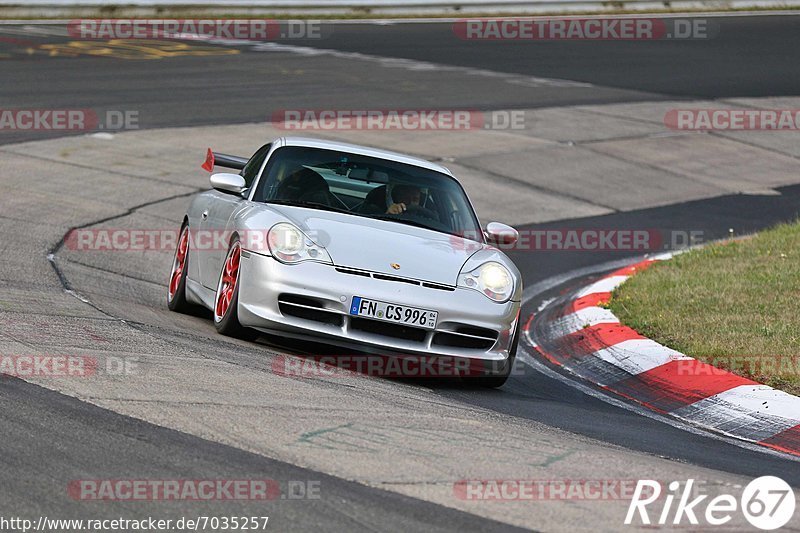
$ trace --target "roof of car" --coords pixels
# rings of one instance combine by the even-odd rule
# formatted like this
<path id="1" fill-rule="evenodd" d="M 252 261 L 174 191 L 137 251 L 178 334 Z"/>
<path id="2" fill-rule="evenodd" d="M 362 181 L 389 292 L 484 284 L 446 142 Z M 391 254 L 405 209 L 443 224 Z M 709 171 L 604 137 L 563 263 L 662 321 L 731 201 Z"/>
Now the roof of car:
<path id="1" fill-rule="evenodd" d="M 344 151 L 398 162 L 412 165 L 443 173 L 449 176 L 454 177 L 450 170 L 443 166 L 420 158 L 385 150 L 364 146 L 321 139 L 301 137 L 283 137 L 282 140 L 286 146 L 303 146 Z"/>

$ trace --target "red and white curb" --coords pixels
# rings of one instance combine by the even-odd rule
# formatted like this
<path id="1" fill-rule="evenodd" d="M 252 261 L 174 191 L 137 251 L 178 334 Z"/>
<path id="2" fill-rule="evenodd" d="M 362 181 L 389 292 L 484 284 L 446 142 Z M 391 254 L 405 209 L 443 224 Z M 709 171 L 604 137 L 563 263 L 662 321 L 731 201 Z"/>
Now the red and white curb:
<path id="1" fill-rule="evenodd" d="M 659 344 L 622 325 L 617 317 L 603 306 L 609 302 L 612 292 L 636 272 L 644 269 L 656 261 L 667 259 L 672 255 L 664 255 L 636 263 L 613 272 L 578 291 L 546 304 L 526 325 L 525 336 L 540 355 L 551 363 L 612 393 L 636 402 L 657 413 L 670 416 L 692 425 L 791 454 L 800 456 L 800 398 L 717 368 Z"/>

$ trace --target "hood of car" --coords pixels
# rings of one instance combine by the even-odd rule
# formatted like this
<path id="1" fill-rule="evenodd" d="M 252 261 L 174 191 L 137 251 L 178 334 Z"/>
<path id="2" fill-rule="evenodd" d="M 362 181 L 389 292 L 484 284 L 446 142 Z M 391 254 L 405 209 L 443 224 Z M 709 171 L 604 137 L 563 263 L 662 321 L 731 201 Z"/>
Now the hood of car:
<path id="1" fill-rule="evenodd" d="M 469 257 L 485 246 L 480 243 L 439 232 L 391 221 L 386 221 L 334 212 L 288 206 L 273 206 L 317 243 L 327 249 L 335 265 L 406 278 L 455 286 L 459 272 Z"/>

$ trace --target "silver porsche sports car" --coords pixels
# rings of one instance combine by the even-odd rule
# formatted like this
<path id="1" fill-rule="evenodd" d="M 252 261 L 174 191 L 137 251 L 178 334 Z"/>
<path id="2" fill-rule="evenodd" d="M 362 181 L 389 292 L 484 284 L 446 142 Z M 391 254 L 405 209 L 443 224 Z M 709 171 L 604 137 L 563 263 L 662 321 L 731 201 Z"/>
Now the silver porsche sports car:
<path id="1" fill-rule="evenodd" d="M 212 189 L 194 196 L 183 221 L 169 281 L 167 306 L 174 311 L 185 311 L 195 303 L 212 310 L 216 328 L 222 334 L 246 337 L 264 333 L 321 342 L 393 358 L 407 354 L 436 358 L 445 356 L 479 363 L 484 370 L 475 378 L 482 386 L 502 386 L 511 371 L 519 336 L 519 315 L 522 290 L 521 276 L 513 262 L 499 249 L 519 238 L 515 229 L 493 221 L 483 231 L 464 189 L 447 168 L 418 158 L 370 148 L 315 139 L 286 137 L 259 148 L 250 159 L 210 152 L 203 167 L 211 173 L 215 165 L 235 169 L 238 173 L 215 173 L 210 178 Z"/>

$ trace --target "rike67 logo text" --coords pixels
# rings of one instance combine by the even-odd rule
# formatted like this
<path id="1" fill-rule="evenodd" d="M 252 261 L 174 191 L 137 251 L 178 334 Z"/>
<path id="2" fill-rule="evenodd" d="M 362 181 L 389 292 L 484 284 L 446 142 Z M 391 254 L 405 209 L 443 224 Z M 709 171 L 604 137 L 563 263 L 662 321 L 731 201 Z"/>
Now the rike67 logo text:
<path id="1" fill-rule="evenodd" d="M 689 479 L 683 485 L 678 481 L 671 481 L 665 493 L 660 482 L 652 480 L 638 480 L 625 520 L 626 525 L 638 523 L 649 525 L 654 523 L 660 525 L 699 525 L 703 519 L 705 525 L 722 526 L 732 521 L 740 512 L 752 526 L 762 530 L 774 530 L 784 526 L 792 519 L 796 505 L 795 495 L 790 485 L 778 477 L 764 476 L 751 481 L 744 489 L 738 499 L 733 494 L 719 494 L 712 498 L 707 494 L 697 494 L 695 487 L 695 480 Z"/>

